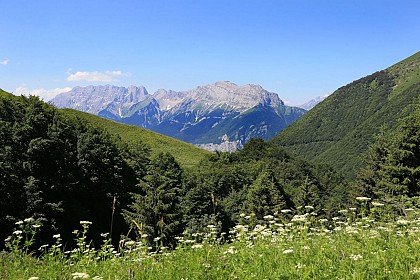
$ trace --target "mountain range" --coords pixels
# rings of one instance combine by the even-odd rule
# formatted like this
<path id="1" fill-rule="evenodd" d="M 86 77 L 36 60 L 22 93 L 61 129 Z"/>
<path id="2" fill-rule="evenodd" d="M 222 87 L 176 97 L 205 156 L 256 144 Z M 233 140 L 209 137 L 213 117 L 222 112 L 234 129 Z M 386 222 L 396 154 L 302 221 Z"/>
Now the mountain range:
<path id="1" fill-rule="evenodd" d="M 224 150 L 233 151 L 240 147 L 252 138 L 270 139 L 303 115 L 307 111 L 301 108 L 286 106 L 276 93 L 269 92 L 258 85 L 249 84 L 240 86 L 228 81 L 221 81 L 214 84 L 201 86 L 189 91 L 177 91 L 161 89 L 150 95 L 144 86 L 119 87 L 111 85 L 99 86 L 75 87 L 71 91 L 60 94 L 50 101 L 59 108 L 71 108 L 93 114 L 122 123 L 139 126 L 190 143 L 212 150 Z"/>

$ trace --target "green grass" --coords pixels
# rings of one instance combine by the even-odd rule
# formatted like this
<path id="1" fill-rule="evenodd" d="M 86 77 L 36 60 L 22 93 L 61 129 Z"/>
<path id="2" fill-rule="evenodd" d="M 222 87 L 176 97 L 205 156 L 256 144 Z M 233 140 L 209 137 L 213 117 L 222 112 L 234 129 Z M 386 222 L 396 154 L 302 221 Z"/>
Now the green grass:
<path id="1" fill-rule="evenodd" d="M 151 148 L 152 155 L 162 152 L 170 152 L 183 167 L 192 167 L 197 165 L 206 155 L 210 154 L 210 152 L 173 138 L 169 137 L 135 126 L 120 123 L 109 120 L 90 114 L 71 109 L 61 109 L 66 115 L 73 116 L 80 118 L 105 129 L 112 134 L 117 135 L 124 141 L 129 143 L 146 144 Z"/>
<path id="2" fill-rule="evenodd" d="M 0 254 L 0 279 L 29 279 L 34 276 L 43 279 L 80 279 L 83 275 L 90 279 L 418 279 L 420 275 L 420 227 L 419 210 L 407 209 L 408 216 L 387 222 L 381 221 L 381 206 L 372 206 L 370 213 L 364 213 L 367 201 L 359 201 L 359 207 L 345 210 L 329 221 L 317 218 L 310 208 L 300 209 L 301 213 L 282 213 L 277 217 L 267 216 L 265 222 L 252 227 L 252 217 L 243 216 L 243 225 L 236 226 L 230 233 L 229 242 L 222 242 L 223 236 L 216 235 L 216 227 L 209 226 L 207 233 L 197 234 L 189 238 L 179 238 L 179 247 L 171 252 L 162 247 L 158 252 L 150 252 L 141 242 L 124 241 L 118 249 L 111 248 L 107 242 L 101 249 L 95 250 L 90 246 L 86 238 L 89 224 L 83 224 L 83 229 L 78 231 L 77 236 L 79 247 L 67 252 L 61 248 L 58 236 L 55 246 L 50 246 L 38 257 L 25 251 L 25 247 L 14 242 L 21 236 L 21 245 L 25 237 L 25 228 L 31 228 L 31 221 L 23 222 L 19 226 L 24 233 L 15 233 L 8 241 L 10 250 Z"/>

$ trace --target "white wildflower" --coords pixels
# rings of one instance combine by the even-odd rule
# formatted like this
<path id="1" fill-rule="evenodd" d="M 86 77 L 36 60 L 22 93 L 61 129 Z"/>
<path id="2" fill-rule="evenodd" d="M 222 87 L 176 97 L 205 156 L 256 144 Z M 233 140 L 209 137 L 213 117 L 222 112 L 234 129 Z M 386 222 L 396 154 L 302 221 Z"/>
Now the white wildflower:
<path id="1" fill-rule="evenodd" d="M 245 217 L 247 215 L 243 213 L 242 214 L 241 212 L 240 217 Z"/>
<path id="2" fill-rule="evenodd" d="M 89 274 L 81 272 L 76 272 L 71 274 L 74 280 L 75 279 L 88 279 L 90 277 Z"/>
<path id="3" fill-rule="evenodd" d="M 301 221 L 306 221 L 306 219 L 307 215 L 305 214 L 303 215 L 297 215 L 293 216 L 292 220 L 291 220 L 292 222 Z"/>
<path id="4" fill-rule="evenodd" d="M 125 244 L 125 246 L 129 247 L 134 246 L 136 242 L 131 240 L 129 242 L 128 240 Z"/>
<path id="5" fill-rule="evenodd" d="M 371 199 L 372 198 L 364 197 L 356 197 L 356 200 L 363 201 L 370 201 Z"/>
<path id="6" fill-rule="evenodd" d="M 15 235 L 19 235 L 23 233 L 21 230 L 17 230 L 12 233 Z"/>
<path id="7" fill-rule="evenodd" d="M 47 244 L 43 244 L 45 245 L 40 246 L 38 250 L 40 250 L 40 251 L 47 248 L 49 245 Z"/>
<path id="8" fill-rule="evenodd" d="M 27 280 L 39 280 L 39 277 L 31 277 Z"/>
<path id="9" fill-rule="evenodd" d="M 284 209 L 280 211 L 283 213 L 288 213 L 292 211 L 293 210 L 288 209 Z"/>
<path id="10" fill-rule="evenodd" d="M 286 254 L 293 253 L 294 250 L 292 249 L 287 249 L 285 250 L 281 253 Z"/>
<path id="11" fill-rule="evenodd" d="M 89 225 L 93 223 L 89 221 L 80 221 L 81 226 L 82 225 L 87 224 L 89 224 Z"/>
<path id="12" fill-rule="evenodd" d="M 307 265 L 299 263 L 294 267 L 298 270 L 299 270 Z"/>
<path id="13" fill-rule="evenodd" d="M 156 242 L 160 240 L 162 238 L 159 237 L 157 237 L 152 240 L 155 242 Z"/>
<path id="14" fill-rule="evenodd" d="M 35 220 L 32 218 L 27 218 L 23 220 L 25 221 L 23 222 L 29 223 Z"/>
<path id="15" fill-rule="evenodd" d="M 420 272 L 420 268 L 416 267 L 414 267 L 411 271 L 412 274 L 419 274 Z"/>
<path id="16" fill-rule="evenodd" d="M 400 219 L 396 221 L 396 223 L 402 225 L 406 225 L 410 223 L 410 221 L 402 219 Z"/>
<path id="17" fill-rule="evenodd" d="M 372 202 L 372 205 L 376 207 L 381 207 L 385 205 L 382 203 L 376 202 Z"/>
<path id="18" fill-rule="evenodd" d="M 52 238 L 58 238 L 56 239 L 60 238 L 60 234 L 56 234 L 52 236 L 54 237 Z"/>
<path id="19" fill-rule="evenodd" d="M 38 224 L 34 224 L 33 226 L 32 224 L 32 228 L 36 229 L 41 227 L 42 226 Z"/>
<path id="20" fill-rule="evenodd" d="M 263 218 L 266 220 L 272 220 L 274 217 L 271 215 L 265 215 Z"/>
<path id="21" fill-rule="evenodd" d="M 314 208 L 315 207 L 311 206 L 307 205 L 309 206 L 305 206 L 305 209 L 308 209 L 313 210 Z"/>
<path id="22" fill-rule="evenodd" d="M 358 260 L 363 258 L 362 255 L 358 254 L 352 254 L 348 257 L 353 260 Z"/>
<path id="23" fill-rule="evenodd" d="M 193 249 L 199 249 L 203 247 L 203 245 L 201 244 L 195 244 L 190 247 Z"/>
<path id="24" fill-rule="evenodd" d="M 23 221 L 19 221 L 15 223 L 15 225 L 19 225 L 23 224 Z"/>

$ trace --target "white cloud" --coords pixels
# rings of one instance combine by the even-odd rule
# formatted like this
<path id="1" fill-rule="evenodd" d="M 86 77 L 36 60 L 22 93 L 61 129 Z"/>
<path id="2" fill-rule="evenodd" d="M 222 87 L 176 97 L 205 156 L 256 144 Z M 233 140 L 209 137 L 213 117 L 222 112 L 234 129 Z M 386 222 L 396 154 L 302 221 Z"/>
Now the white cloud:
<path id="1" fill-rule="evenodd" d="M 22 86 L 17 88 L 16 89 L 14 93 L 14 94 L 19 95 L 23 95 L 27 96 L 32 95 L 38 96 L 44 100 L 44 101 L 48 101 L 55 97 L 57 95 L 61 93 L 70 91 L 72 88 L 68 87 L 62 88 L 46 89 L 42 88 L 38 89 L 32 89 L 32 90 L 24 86 Z"/>
<path id="2" fill-rule="evenodd" d="M 98 82 L 113 82 L 118 81 L 117 77 L 128 75 L 122 71 L 117 70 L 119 71 L 111 71 L 101 72 L 97 71 L 91 72 L 83 72 L 79 71 L 72 74 L 73 73 L 68 73 L 69 76 L 67 78 L 68 81 L 77 81 Z"/>
<path id="3" fill-rule="evenodd" d="M 4 59 L 3 61 L 0 61 L 0 65 L 7 65 L 9 61 L 8 59 Z"/>

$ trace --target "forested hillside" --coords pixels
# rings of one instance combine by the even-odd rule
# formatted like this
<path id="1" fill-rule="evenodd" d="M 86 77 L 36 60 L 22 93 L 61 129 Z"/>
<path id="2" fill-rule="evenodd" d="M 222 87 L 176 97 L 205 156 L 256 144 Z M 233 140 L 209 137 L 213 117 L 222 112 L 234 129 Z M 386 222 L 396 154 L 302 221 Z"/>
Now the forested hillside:
<path id="1" fill-rule="evenodd" d="M 406 115 L 405 107 L 413 103 L 420 92 L 420 51 L 414 55 L 387 69 L 360 79 L 340 88 L 297 121 L 280 133 L 272 142 L 315 162 L 328 164 L 333 166 L 344 174 L 348 179 L 355 179 L 356 171 L 363 166 L 361 156 L 374 141 L 374 137 L 383 126 L 386 131 L 392 131 L 396 126 L 398 119 Z"/>

